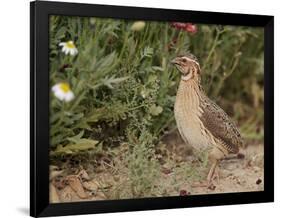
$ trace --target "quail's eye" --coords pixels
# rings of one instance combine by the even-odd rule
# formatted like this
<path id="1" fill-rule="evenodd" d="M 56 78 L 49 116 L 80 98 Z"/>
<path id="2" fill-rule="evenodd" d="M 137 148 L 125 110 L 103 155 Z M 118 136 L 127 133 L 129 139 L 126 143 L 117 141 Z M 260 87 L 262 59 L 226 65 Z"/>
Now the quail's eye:
<path id="1" fill-rule="evenodd" d="M 181 60 L 185 63 L 188 61 L 185 59 Z"/>

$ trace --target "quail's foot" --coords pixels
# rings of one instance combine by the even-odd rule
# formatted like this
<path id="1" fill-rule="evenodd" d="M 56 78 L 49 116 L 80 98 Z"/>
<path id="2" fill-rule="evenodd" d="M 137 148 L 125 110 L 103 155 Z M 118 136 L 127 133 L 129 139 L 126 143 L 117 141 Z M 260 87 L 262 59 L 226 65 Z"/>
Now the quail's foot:
<path id="1" fill-rule="evenodd" d="M 204 181 L 194 183 L 190 186 L 195 187 L 206 187 L 207 189 L 214 190 L 216 187 L 215 183 L 214 185 L 215 180 L 218 185 L 220 182 L 219 170 L 217 166 L 215 169 L 211 168 L 209 173 L 208 174 L 207 179 Z"/>

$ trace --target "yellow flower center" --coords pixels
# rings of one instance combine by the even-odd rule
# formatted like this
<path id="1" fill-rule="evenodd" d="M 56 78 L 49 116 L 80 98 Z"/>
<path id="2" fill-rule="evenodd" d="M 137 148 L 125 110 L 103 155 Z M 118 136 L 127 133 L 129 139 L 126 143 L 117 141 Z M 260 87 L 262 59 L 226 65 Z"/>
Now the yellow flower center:
<path id="1" fill-rule="evenodd" d="M 70 87 L 69 84 L 65 83 L 61 83 L 60 85 L 60 89 L 65 93 L 66 93 L 70 91 Z"/>
<path id="2" fill-rule="evenodd" d="M 66 43 L 66 47 L 67 47 L 71 49 L 75 48 L 75 46 L 73 42 L 74 41 L 69 41 Z"/>

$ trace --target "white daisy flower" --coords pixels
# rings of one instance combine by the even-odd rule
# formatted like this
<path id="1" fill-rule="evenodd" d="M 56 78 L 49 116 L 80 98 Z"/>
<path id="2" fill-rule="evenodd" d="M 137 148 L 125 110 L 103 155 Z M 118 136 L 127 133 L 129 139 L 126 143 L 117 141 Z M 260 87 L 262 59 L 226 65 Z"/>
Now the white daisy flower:
<path id="1" fill-rule="evenodd" d="M 58 83 L 52 87 L 52 91 L 57 98 L 62 101 L 69 102 L 75 98 L 74 94 L 71 90 L 69 84 L 67 83 L 61 82 L 63 83 Z"/>
<path id="2" fill-rule="evenodd" d="M 73 41 L 69 41 L 67 42 L 63 42 L 59 43 L 59 46 L 63 47 L 62 48 L 62 52 L 63 52 L 67 55 L 69 54 L 73 56 L 76 56 L 74 55 L 78 54 L 78 50 L 75 45 Z"/>

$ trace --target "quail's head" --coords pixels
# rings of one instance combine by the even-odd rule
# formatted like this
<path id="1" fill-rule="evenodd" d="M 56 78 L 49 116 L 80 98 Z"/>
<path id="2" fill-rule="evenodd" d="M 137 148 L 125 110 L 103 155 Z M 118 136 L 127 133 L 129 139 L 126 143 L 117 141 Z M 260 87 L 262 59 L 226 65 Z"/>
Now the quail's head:
<path id="1" fill-rule="evenodd" d="M 181 74 L 183 80 L 187 81 L 188 80 L 198 78 L 200 73 L 200 66 L 198 60 L 195 56 L 191 54 L 186 54 L 188 55 L 182 55 L 175 58 L 170 62 L 173 64 L 174 64 Z"/>

